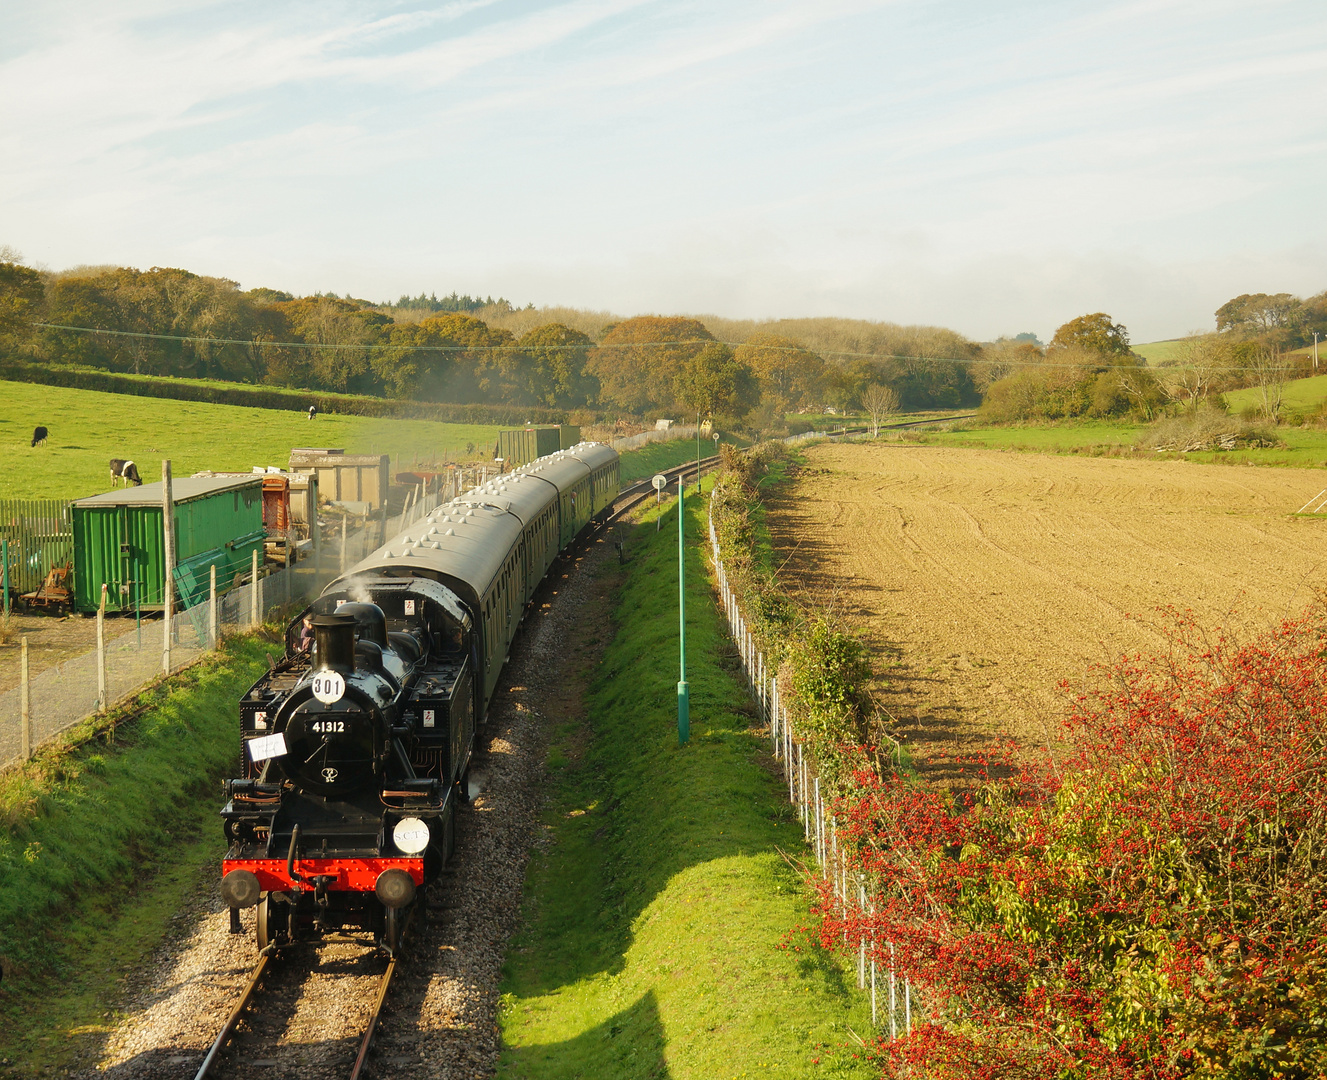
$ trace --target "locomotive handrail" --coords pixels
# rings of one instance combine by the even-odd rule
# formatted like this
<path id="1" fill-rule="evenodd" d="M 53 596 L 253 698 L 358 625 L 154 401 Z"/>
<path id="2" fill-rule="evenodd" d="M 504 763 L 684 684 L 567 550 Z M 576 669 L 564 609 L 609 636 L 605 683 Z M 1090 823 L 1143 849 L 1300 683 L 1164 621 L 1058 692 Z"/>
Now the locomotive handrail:
<path id="1" fill-rule="evenodd" d="M 300 835 L 301 827 L 298 823 L 293 827 L 287 859 L 287 873 L 291 881 L 304 883 L 306 879 L 295 871 L 294 864 L 296 860 L 298 839 Z"/>

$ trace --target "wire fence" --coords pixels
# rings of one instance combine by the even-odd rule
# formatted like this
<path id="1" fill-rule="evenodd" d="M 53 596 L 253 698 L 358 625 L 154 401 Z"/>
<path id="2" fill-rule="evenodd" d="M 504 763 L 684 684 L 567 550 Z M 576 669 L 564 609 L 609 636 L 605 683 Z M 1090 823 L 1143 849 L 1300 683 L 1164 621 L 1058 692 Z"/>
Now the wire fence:
<path id="1" fill-rule="evenodd" d="M 780 693 L 775 671 L 771 671 L 729 584 L 712 516 L 709 521 L 709 535 L 716 582 L 732 638 L 737 645 L 741 666 L 762 722 L 768 726 L 772 752 L 785 780 L 790 803 L 796 807 L 823 882 L 828 882 L 846 920 L 855 914 L 874 914 L 864 885 L 851 878 L 845 853 L 839 842 L 839 825 L 832 806 L 825 802 L 815 761 L 804 752 Z M 856 943 L 858 988 L 869 991 L 873 1025 L 878 1029 L 887 1024 L 890 1039 L 911 1031 L 914 996 L 909 980 L 898 976 L 891 962 L 881 966 L 876 956 L 885 953 L 892 957 L 893 946 L 864 933 Z"/>
<path id="2" fill-rule="evenodd" d="M 280 607 L 313 598 L 329 583 L 456 494 L 485 482 L 497 467 L 481 466 L 459 470 L 430 494 L 423 484 L 409 491 L 401 514 L 363 519 L 345 517 L 322 528 L 312 550 L 302 560 L 282 569 L 256 565 L 248 583 L 219 591 L 213 585 L 201 592 L 199 601 L 172 616 L 169 636 L 161 613 L 134 617 L 97 615 L 97 648 L 31 675 L 24 645 L 20 685 L 0 695 L 0 769 L 29 758 L 36 749 L 94 714 L 105 711 L 136 695 L 158 678 L 184 669 L 214 650 L 221 637 L 253 629 Z"/>
<path id="3" fill-rule="evenodd" d="M 97 648 L 21 679 L 20 685 L 0 695 L 0 769 L 26 759 L 44 743 L 98 712 L 104 712 L 138 693 L 161 676 L 183 670 L 213 650 L 220 638 L 253 629 L 280 607 L 316 597 L 329 582 L 382 545 L 384 530 L 390 537 L 430 511 L 441 500 L 441 493 L 415 501 L 402 514 L 386 519 L 351 522 L 324 530 L 317 547 L 304 559 L 286 568 L 261 568 L 258 580 L 221 591 L 206 590 L 197 604 L 173 615 L 169 636 L 160 612 L 145 617 L 97 615 Z"/>

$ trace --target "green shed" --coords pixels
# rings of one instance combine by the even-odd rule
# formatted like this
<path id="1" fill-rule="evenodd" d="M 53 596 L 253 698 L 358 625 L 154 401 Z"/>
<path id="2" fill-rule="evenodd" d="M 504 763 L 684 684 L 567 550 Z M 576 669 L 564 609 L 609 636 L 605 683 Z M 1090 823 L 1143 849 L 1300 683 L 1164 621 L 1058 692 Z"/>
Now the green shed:
<path id="1" fill-rule="evenodd" d="M 536 426 L 499 432 L 497 456 L 503 459 L 507 469 L 527 464 L 539 458 L 576 445 L 580 440 L 580 428 L 576 425 Z"/>
<path id="2" fill-rule="evenodd" d="M 81 611 L 96 611 L 103 583 L 107 586 L 107 605 L 109 610 L 163 609 L 165 580 L 162 489 L 160 482 L 108 492 L 72 503 L 74 563 L 74 607 Z M 172 481 L 175 525 L 176 581 L 208 579 L 210 566 L 216 565 L 218 587 L 228 587 L 236 575 L 250 567 L 252 551 L 262 553 L 265 534 L 262 518 L 262 476 L 183 478 Z"/>

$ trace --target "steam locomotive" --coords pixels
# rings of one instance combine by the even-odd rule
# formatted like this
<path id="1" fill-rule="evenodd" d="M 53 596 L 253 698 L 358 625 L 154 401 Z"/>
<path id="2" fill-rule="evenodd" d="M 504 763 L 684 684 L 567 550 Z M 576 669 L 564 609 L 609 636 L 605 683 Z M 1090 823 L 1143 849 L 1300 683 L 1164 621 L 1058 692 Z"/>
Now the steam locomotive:
<path id="1" fill-rule="evenodd" d="M 222 819 L 228 842 L 220 888 L 235 933 L 242 932 L 240 911 L 256 906 L 256 945 L 267 951 L 342 929 L 370 932 L 377 946 L 395 955 L 419 890 L 440 873 L 455 850 L 456 805 L 467 798 L 466 779 L 478 726 L 482 725 L 525 607 L 555 559 L 592 520 L 607 514 L 620 489 L 619 455 L 602 444 L 582 443 L 495 479 L 438 508 L 332 582 L 287 628 L 285 657 L 251 687 L 239 704 L 242 741 L 239 777 L 226 781 Z M 305 616 L 312 618 L 313 648 L 300 648 Z"/>

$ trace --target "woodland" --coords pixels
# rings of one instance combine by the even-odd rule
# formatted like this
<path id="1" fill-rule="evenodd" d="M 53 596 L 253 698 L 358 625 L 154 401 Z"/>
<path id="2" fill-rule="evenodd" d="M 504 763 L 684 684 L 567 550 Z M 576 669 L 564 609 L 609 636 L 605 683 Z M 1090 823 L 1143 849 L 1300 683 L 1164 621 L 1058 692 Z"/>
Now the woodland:
<path id="1" fill-rule="evenodd" d="M 1216 330 L 1186 337 L 1176 358 L 1153 367 L 1131 350 L 1127 328 L 1100 312 L 1071 319 L 1044 348 L 1030 333 L 980 344 L 944 328 L 838 318 L 735 320 L 710 315 L 617 317 L 607 311 L 514 306 L 504 298 L 424 295 L 380 303 L 327 293 L 302 296 L 175 268 L 80 267 L 58 273 L 31 268 L 9 249 L 0 249 L 0 357 L 56 368 L 63 367 L 464 405 L 497 403 L 647 419 L 703 414 L 770 435 L 785 429 L 792 413 L 866 411 L 876 425 L 892 411 L 977 409 L 984 421 L 998 423 L 1123 416 L 1149 420 L 1207 402 L 1229 388 L 1260 385 L 1267 419 L 1277 419 L 1280 385 L 1304 371 L 1308 358 L 1293 351 L 1327 329 L 1327 292 L 1304 300 L 1285 294 L 1246 294 L 1223 304 L 1215 313 Z"/>

